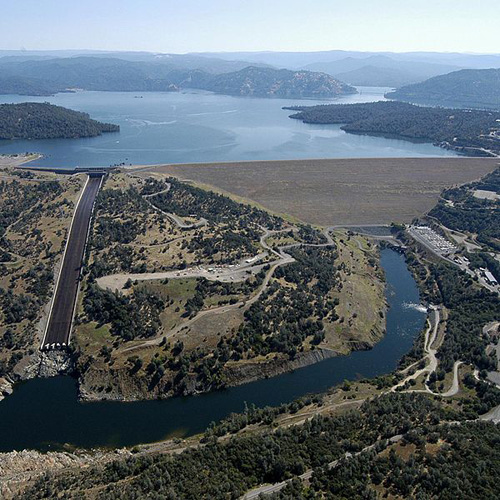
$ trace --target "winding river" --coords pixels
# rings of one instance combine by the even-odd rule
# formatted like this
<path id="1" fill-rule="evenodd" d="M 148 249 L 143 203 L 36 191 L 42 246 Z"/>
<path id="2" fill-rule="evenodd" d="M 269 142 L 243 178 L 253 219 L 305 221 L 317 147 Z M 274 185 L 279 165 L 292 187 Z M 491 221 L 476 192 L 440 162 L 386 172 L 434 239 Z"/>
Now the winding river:
<path id="1" fill-rule="evenodd" d="M 324 391 L 333 385 L 348 379 L 353 380 L 360 377 L 372 377 L 390 372 L 395 368 L 399 358 L 410 349 L 415 337 L 424 326 L 425 314 L 419 306 L 419 292 L 402 255 L 390 249 L 381 251 L 381 262 L 387 278 L 386 297 L 389 307 L 387 315 L 387 334 L 372 350 L 355 352 L 348 356 L 337 357 L 276 377 L 208 394 L 166 400 L 127 403 L 109 402 L 85 403 L 78 402 L 76 381 L 69 377 L 31 380 L 17 385 L 13 394 L 0 403 L 0 451 L 28 449 L 53 450 L 62 448 L 65 444 L 82 447 L 120 447 L 156 441 L 169 437 L 190 435 L 201 432 L 213 421 L 218 421 L 232 412 L 243 411 L 245 403 L 261 406 L 282 404 L 309 393 Z"/>

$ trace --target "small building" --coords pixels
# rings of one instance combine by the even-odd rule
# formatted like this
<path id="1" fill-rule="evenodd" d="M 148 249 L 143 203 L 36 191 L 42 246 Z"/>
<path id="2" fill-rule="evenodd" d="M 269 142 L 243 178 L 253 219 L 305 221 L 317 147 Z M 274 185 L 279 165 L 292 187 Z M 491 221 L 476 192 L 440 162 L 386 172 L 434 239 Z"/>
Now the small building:
<path id="1" fill-rule="evenodd" d="M 493 275 L 489 270 L 485 270 L 484 272 L 485 280 L 491 285 L 497 285 L 498 283 L 496 279 Z"/>

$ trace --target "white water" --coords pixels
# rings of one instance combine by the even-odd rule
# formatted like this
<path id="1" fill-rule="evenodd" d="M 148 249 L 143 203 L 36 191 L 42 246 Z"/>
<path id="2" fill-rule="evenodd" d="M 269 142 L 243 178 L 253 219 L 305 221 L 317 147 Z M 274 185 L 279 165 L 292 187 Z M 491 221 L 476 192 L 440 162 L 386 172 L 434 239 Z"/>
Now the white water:
<path id="1" fill-rule="evenodd" d="M 403 307 L 408 309 L 412 309 L 423 313 L 427 313 L 428 310 L 424 305 L 415 303 L 405 303 L 407 302 L 403 303 Z"/>

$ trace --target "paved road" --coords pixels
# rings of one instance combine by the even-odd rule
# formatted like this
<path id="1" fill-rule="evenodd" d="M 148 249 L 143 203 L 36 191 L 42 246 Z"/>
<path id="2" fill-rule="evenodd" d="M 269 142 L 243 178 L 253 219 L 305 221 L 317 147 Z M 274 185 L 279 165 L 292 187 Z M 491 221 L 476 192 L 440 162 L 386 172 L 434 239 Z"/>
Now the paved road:
<path id="1" fill-rule="evenodd" d="M 260 486 L 249 491 L 240 498 L 240 500 L 250 500 L 257 499 L 261 496 L 267 496 L 282 490 L 286 485 L 292 481 L 291 479 L 282 482 Z M 393 444 L 399 442 L 404 437 L 401 435 L 396 435 L 386 440 L 380 440 L 373 444 L 365 447 L 360 451 L 353 454 L 346 452 L 342 458 L 332 461 L 325 466 L 329 469 L 335 469 L 340 464 L 342 459 L 350 459 L 375 448 L 378 443 L 388 441 L 389 444 Z M 313 469 L 310 469 L 295 478 L 305 481 L 309 481 L 313 475 Z"/>
<path id="2" fill-rule="evenodd" d="M 472 278 L 477 277 L 478 279 L 478 283 L 483 287 L 494 293 L 500 294 L 500 286 L 493 286 L 487 283 L 485 279 L 479 274 L 475 272 L 466 265 L 462 263 L 457 262 L 445 256 L 432 245 L 428 241 L 415 231 L 410 228 L 407 230 L 413 239 L 417 241 L 431 251 L 435 255 L 448 262 L 458 267 L 472 277 Z M 450 230 L 442 225 L 444 229 Z"/>
<path id="3" fill-rule="evenodd" d="M 167 193 L 171 188 L 171 184 L 167 183 L 167 188 L 158 192 L 146 195 L 143 195 L 143 199 L 149 203 L 155 210 L 161 213 L 167 217 L 173 222 L 181 229 L 192 229 L 201 227 L 207 225 L 207 220 L 204 218 L 202 218 L 197 222 L 190 224 L 186 223 L 185 221 L 175 214 L 168 212 L 163 211 L 149 199 L 152 198 L 163 193 Z"/>
<path id="4" fill-rule="evenodd" d="M 243 259 L 235 265 L 224 265 L 211 267 L 200 265 L 182 270 L 178 270 L 148 273 L 126 273 L 108 275 L 97 279 L 97 284 L 102 288 L 106 288 L 112 291 L 116 290 L 121 291 L 125 286 L 128 280 L 135 281 L 170 279 L 197 278 L 204 278 L 208 280 L 228 283 L 233 282 L 241 282 L 245 281 L 252 275 L 259 273 L 268 263 L 266 262 L 255 265 L 245 262 L 249 259 Z M 267 253 L 262 253 L 252 258 L 252 262 L 260 262 L 267 257 Z"/>
<path id="5" fill-rule="evenodd" d="M 459 383 L 458 370 L 460 366 L 460 365 L 464 363 L 460 361 L 456 361 L 454 364 L 453 371 L 453 379 L 452 384 L 449 390 L 441 395 L 444 397 L 450 397 L 455 395 L 459 392 L 460 388 Z"/>
<path id="6" fill-rule="evenodd" d="M 156 345 L 162 342 L 163 338 L 170 338 L 183 329 L 207 315 L 220 314 L 225 313 L 232 309 L 244 307 L 246 310 L 259 299 L 266 289 L 276 269 L 280 266 L 286 265 L 295 261 L 293 257 L 285 252 L 284 250 L 300 246 L 319 247 L 324 247 L 335 244 L 327 228 L 323 231 L 328 243 L 318 244 L 297 243 L 280 247 L 277 250 L 272 248 L 267 244 L 266 239 L 271 235 L 283 232 L 283 230 L 270 230 L 266 228 L 261 228 L 264 232 L 260 240 L 262 247 L 279 258 L 269 263 L 270 267 L 257 293 L 247 300 L 202 311 L 192 318 L 178 325 L 165 334 L 149 340 L 130 346 L 123 351 L 127 352 L 147 346 Z M 243 278 L 246 279 L 249 277 L 248 271 L 257 272 L 261 270 L 266 264 L 262 264 L 256 266 L 242 267 L 237 270 L 230 270 L 229 274 L 224 274 L 225 278 L 222 280 L 222 271 L 218 271 L 218 275 L 213 278 L 218 281 L 227 281 L 227 276 L 232 276 L 236 282 L 239 273 L 244 270 Z M 116 288 L 116 283 L 123 287 L 124 275 L 116 275 L 97 279 L 99 286 L 113 289 Z M 147 275 L 147 279 L 158 278 L 158 273 Z M 132 278 L 140 275 L 128 275 Z M 180 274 L 175 271 L 175 275 Z"/>
<path id="7" fill-rule="evenodd" d="M 75 211 L 69 235 L 57 284 L 42 348 L 46 348 L 55 344 L 68 344 L 76 299 L 79 285 L 79 278 L 93 205 L 101 183 L 101 176 L 97 177 L 90 177 L 82 194 Z"/>
<path id="8" fill-rule="evenodd" d="M 424 350 L 426 354 L 423 359 L 428 358 L 429 362 L 425 367 L 415 372 L 401 381 L 390 389 L 390 392 L 394 392 L 397 388 L 405 385 L 409 380 L 418 378 L 423 373 L 428 372 L 425 382 L 425 390 L 410 390 L 405 392 L 426 392 L 435 395 L 445 397 L 451 397 L 456 395 L 460 391 L 459 378 L 459 367 L 464 363 L 461 361 L 455 361 L 453 369 L 453 378 L 451 386 L 448 391 L 441 393 L 433 392 L 428 385 L 431 374 L 437 370 L 438 364 L 438 360 L 436 356 L 438 349 L 432 347 L 436 339 L 440 320 L 440 314 L 439 310 L 436 306 L 430 305 L 430 312 L 431 314 L 429 324 L 425 334 Z M 415 363 L 406 369 L 408 369 L 417 364 Z M 421 362 L 420 359 L 417 363 Z"/>
<path id="9" fill-rule="evenodd" d="M 432 305 L 429 308 L 430 314 L 428 322 L 428 327 L 425 333 L 424 350 L 425 356 L 402 371 L 403 373 L 423 360 L 428 358 L 428 362 L 425 367 L 414 372 L 413 374 L 406 377 L 397 384 L 391 388 L 389 392 L 393 392 L 398 388 L 404 386 L 409 380 L 416 379 L 424 373 L 428 373 L 426 380 L 427 381 L 432 373 L 437 370 L 438 362 L 436 355 L 438 348 L 432 348 L 437 336 L 438 329 L 440 321 L 440 314 L 439 309 Z M 426 386 L 426 391 L 431 392 L 427 385 Z"/>

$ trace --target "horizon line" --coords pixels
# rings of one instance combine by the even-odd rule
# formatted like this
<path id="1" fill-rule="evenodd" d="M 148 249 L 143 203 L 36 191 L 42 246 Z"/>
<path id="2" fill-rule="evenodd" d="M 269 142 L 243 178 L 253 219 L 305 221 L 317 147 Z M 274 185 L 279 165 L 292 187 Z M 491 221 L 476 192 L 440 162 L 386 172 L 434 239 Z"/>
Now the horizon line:
<path id="1" fill-rule="evenodd" d="M 388 53 L 391 54 L 434 54 L 484 56 L 500 56 L 500 52 L 486 52 L 450 51 L 428 50 L 409 50 L 405 51 L 387 50 L 336 49 L 300 50 L 284 50 L 274 49 L 252 50 L 245 49 L 241 50 L 236 49 L 232 50 L 213 50 L 199 51 L 177 52 L 165 52 L 156 50 L 132 49 L 112 49 L 68 48 L 56 48 L 34 49 L 21 48 L 19 49 L 0 48 L 0 52 L 18 52 L 22 53 L 37 52 L 74 52 L 78 51 L 93 52 L 102 52 L 107 53 L 111 52 L 122 53 L 140 53 L 170 55 L 191 55 L 214 54 L 230 54 L 234 53 L 243 54 L 270 54 L 274 53 L 297 54 L 307 54 L 337 52 L 350 52 L 372 54 Z"/>

